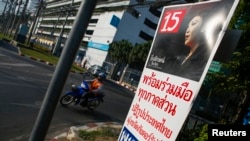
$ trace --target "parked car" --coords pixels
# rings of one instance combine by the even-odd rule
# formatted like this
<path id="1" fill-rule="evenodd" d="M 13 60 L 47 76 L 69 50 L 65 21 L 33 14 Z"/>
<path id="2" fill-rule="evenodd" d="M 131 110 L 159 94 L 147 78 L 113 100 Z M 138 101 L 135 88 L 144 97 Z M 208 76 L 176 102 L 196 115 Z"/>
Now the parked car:
<path id="1" fill-rule="evenodd" d="M 95 76 L 96 76 L 101 73 L 104 73 L 106 77 L 107 73 L 107 72 L 105 68 L 101 66 L 97 65 L 93 65 L 88 68 L 88 72 Z"/>

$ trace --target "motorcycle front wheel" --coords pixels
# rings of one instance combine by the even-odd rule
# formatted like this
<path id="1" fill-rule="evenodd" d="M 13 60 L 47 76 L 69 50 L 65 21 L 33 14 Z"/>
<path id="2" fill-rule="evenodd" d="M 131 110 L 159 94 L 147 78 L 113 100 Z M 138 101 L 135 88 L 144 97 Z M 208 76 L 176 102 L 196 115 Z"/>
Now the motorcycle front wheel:
<path id="1" fill-rule="evenodd" d="M 71 95 L 65 95 L 60 98 L 60 103 L 62 106 L 66 106 L 70 104 L 75 101 L 75 97 Z"/>
<path id="2" fill-rule="evenodd" d="M 92 101 L 88 101 L 87 107 L 89 110 L 93 110 L 97 108 L 99 106 L 100 102 L 100 100 L 94 100 Z"/>

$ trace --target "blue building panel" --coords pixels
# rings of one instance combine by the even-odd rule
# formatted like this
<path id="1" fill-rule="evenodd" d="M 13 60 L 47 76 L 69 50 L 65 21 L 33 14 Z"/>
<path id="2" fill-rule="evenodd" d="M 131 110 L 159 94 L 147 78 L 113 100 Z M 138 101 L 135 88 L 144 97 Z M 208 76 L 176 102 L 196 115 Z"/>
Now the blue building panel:
<path id="1" fill-rule="evenodd" d="M 93 48 L 105 51 L 108 51 L 109 47 L 109 45 L 105 44 L 104 44 L 93 42 L 89 41 L 91 42 L 88 42 L 88 46 L 89 48 Z"/>
<path id="2" fill-rule="evenodd" d="M 120 18 L 114 15 L 113 16 L 110 22 L 111 25 L 117 28 L 120 22 Z"/>

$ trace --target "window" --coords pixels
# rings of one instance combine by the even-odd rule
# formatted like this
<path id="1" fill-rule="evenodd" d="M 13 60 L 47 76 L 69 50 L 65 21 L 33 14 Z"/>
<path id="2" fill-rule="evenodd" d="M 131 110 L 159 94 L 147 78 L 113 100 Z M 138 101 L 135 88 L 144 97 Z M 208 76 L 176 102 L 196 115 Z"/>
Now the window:
<path id="1" fill-rule="evenodd" d="M 139 18 L 140 14 L 140 13 L 133 8 L 128 8 L 127 11 L 129 13 L 136 18 Z"/>
<path id="2" fill-rule="evenodd" d="M 86 34 L 90 35 L 94 35 L 93 34 L 94 31 L 92 30 L 88 30 L 87 29 Z"/>
<path id="3" fill-rule="evenodd" d="M 151 7 L 150 7 L 149 11 L 154 15 L 157 17 L 160 17 L 161 15 L 161 11 L 158 11 L 157 8 Z"/>
<path id="4" fill-rule="evenodd" d="M 152 29 L 156 30 L 157 26 L 158 25 L 154 23 L 147 18 L 146 18 L 144 22 L 144 24 L 151 28 Z"/>
<path id="5" fill-rule="evenodd" d="M 145 0 L 135 0 L 139 3 L 145 2 Z"/>
<path id="6" fill-rule="evenodd" d="M 97 23 L 98 21 L 98 19 L 91 19 L 89 23 Z"/>
<path id="7" fill-rule="evenodd" d="M 143 39 L 147 41 L 153 40 L 153 37 L 142 31 L 140 31 L 139 36 Z"/>

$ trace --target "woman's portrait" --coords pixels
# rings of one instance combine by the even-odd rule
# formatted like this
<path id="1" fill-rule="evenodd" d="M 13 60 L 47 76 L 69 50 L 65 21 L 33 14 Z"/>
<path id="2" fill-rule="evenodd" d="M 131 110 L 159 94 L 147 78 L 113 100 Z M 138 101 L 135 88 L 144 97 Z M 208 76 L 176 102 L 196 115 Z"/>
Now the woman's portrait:
<path id="1" fill-rule="evenodd" d="M 183 56 L 179 56 L 176 61 L 177 61 L 178 65 L 175 70 L 175 74 L 179 76 L 195 80 L 197 81 L 201 75 L 208 59 L 210 54 L 210 50 L 205 41 L 205 39 L 202 33 L 203 31 L 202 27 L 204 20 L 200 15 L 197 15 L 192 18 L 188 25 L 188 26 L 185 31 L 184 38 L 184 45 L 189 48 L 188 49 L 187 53 Z"/>
<path id="2" fill-rule="evenodd" d="M 207 63 L 214 45 L 215 45 L 218 36 L 222 29 L 223 23 L 226 18 L 224 14 L 225 13 L 224 9 L 219 9 L 212 11 L 208 12 L 202 8 L 198 7 L 192 9 L 188 11 L 183 21 L 179 30 L 178 34 L 162 33 L 156 36 L 154 44 L 147 63 L 147 67 L 164 72 L 196 81 L 199 81 L 202 74 Z"/>

